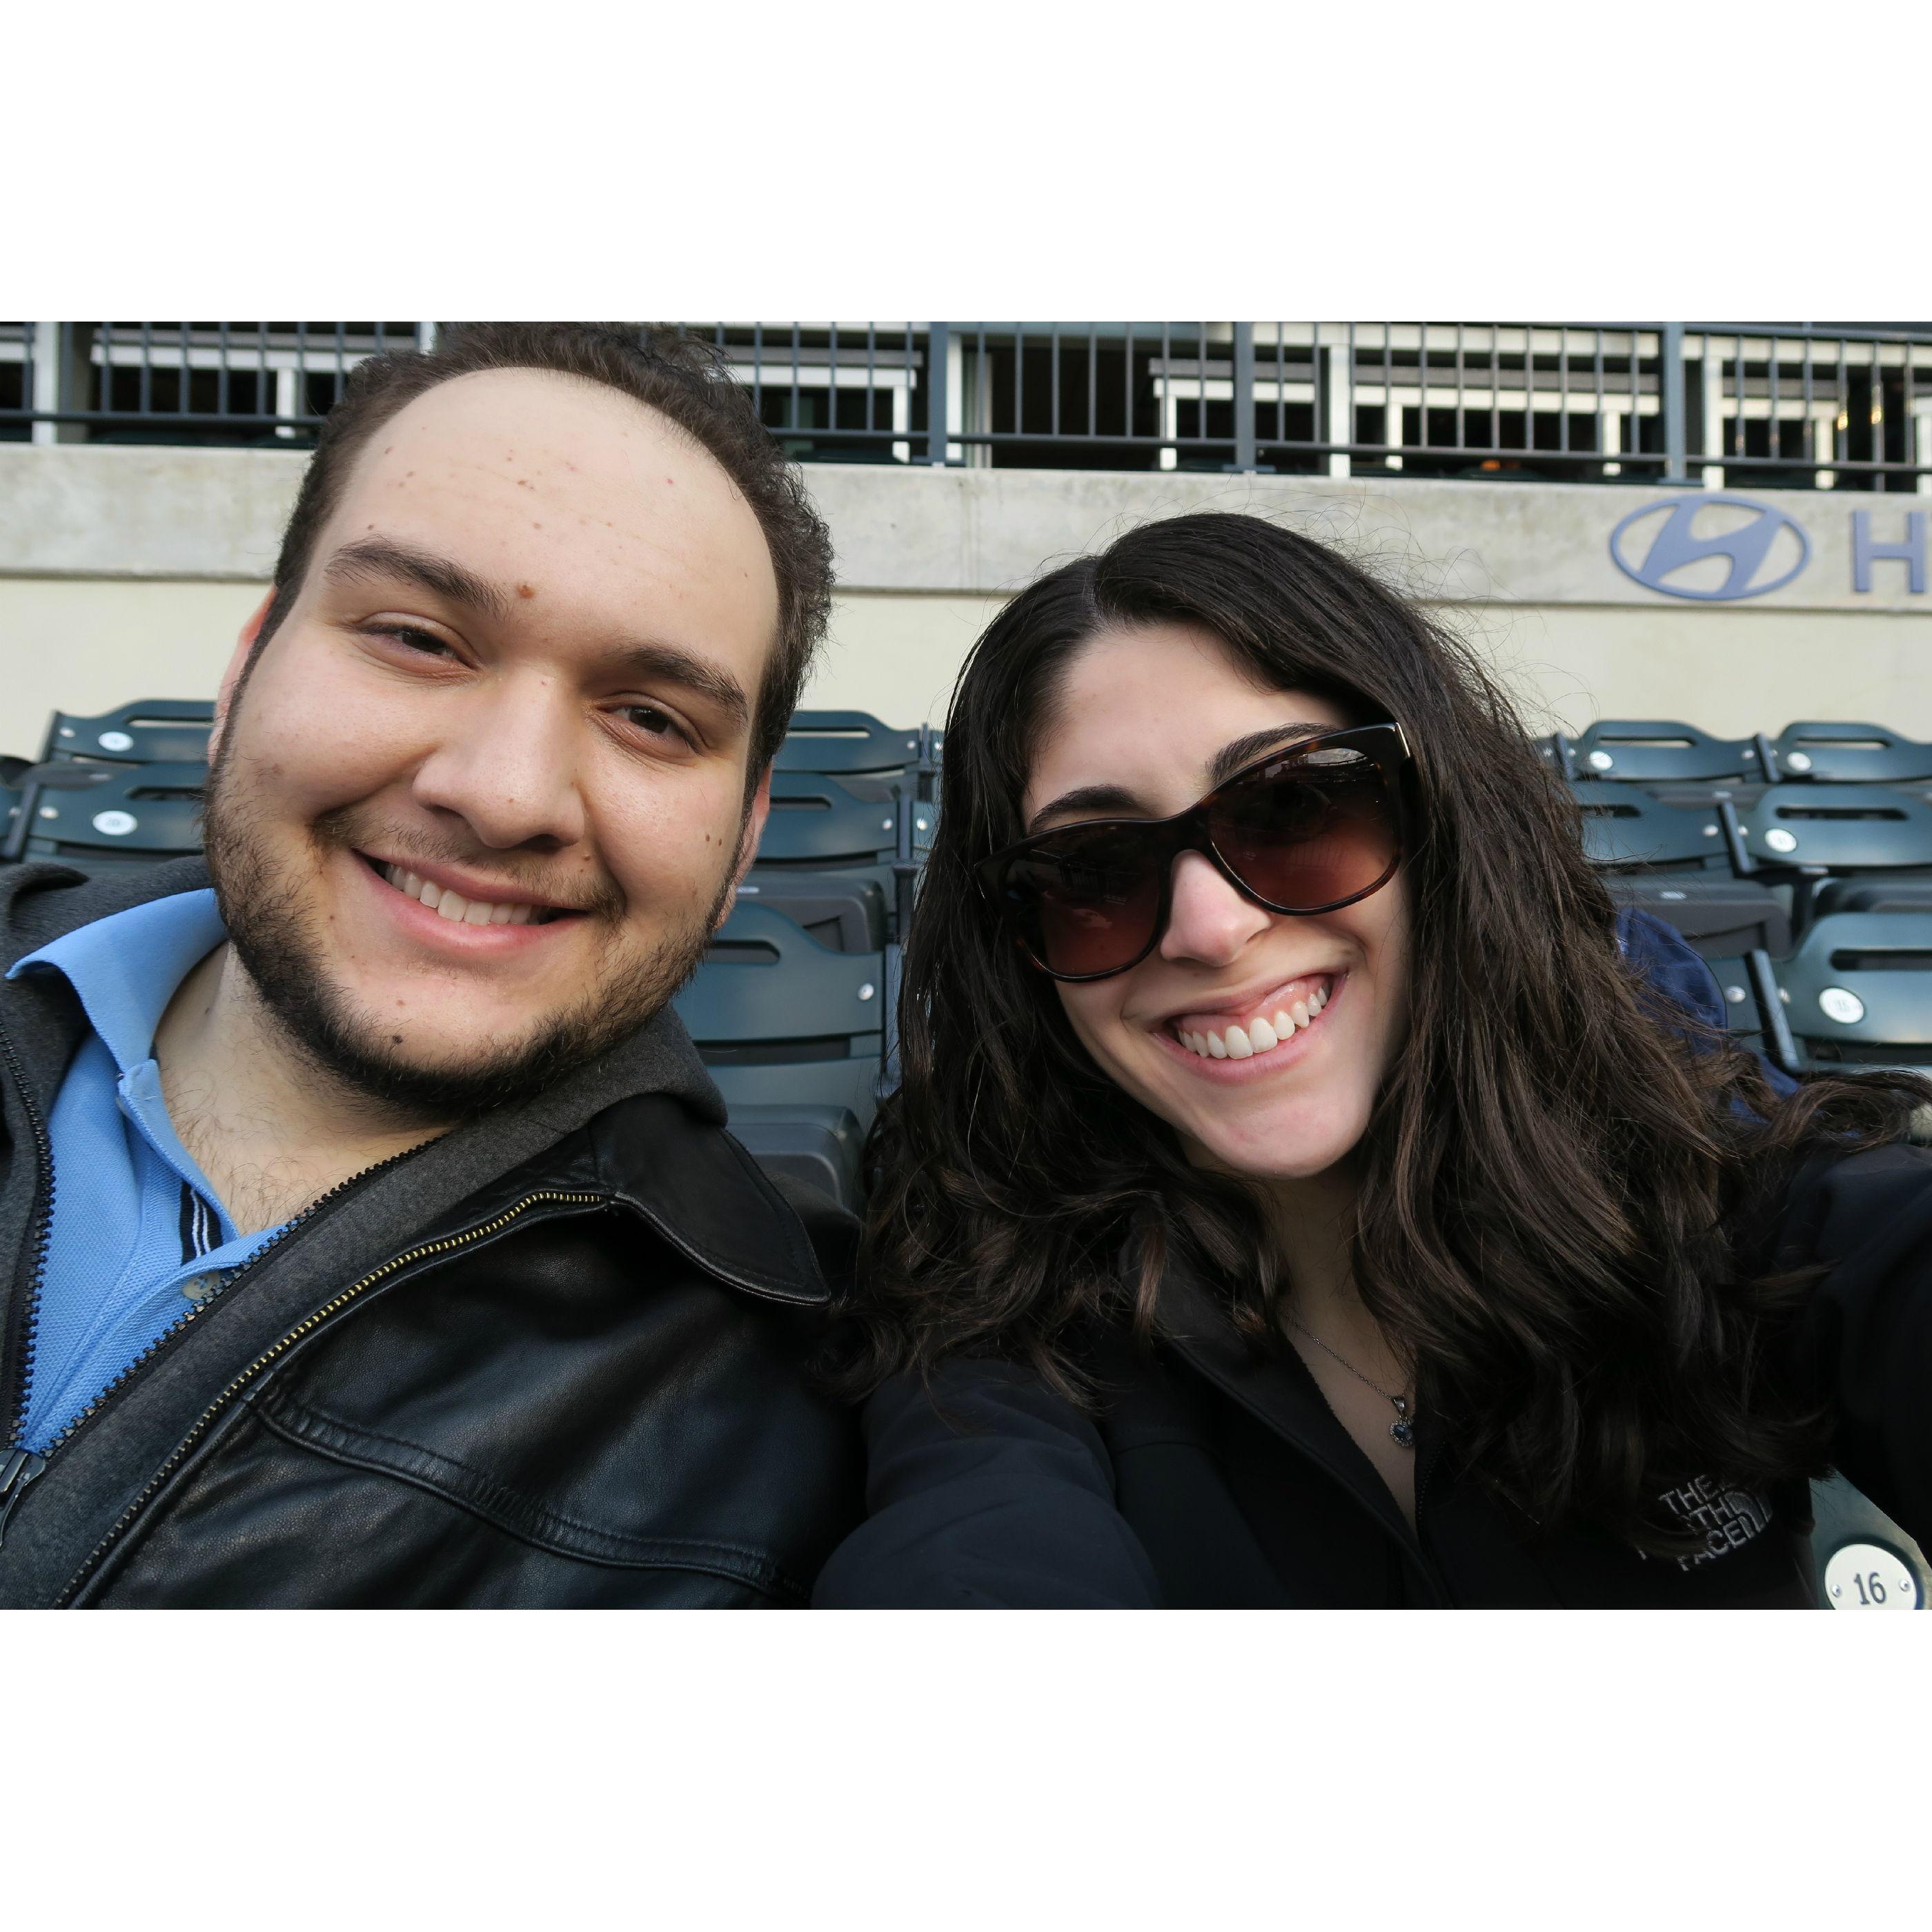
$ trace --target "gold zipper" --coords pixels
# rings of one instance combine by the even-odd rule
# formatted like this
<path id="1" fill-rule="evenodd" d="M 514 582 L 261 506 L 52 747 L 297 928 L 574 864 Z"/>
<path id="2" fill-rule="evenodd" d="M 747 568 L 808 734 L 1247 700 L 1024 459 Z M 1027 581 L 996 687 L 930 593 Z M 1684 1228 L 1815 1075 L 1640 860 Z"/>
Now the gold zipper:
<path id="1" fill-rule="evenodd" d="M 585 1206 L 607 1204 L 611 1198 L 605 1194 L 541 1190 L 524 1197 L 491 1220 L 459 1234 L 407 1250 L 356 1282 L 314 1312 L 250 1362 L 221 1390 L 140 1492 L 107 1531 L 54 1602 L 55 1607 L 64 1606 L 87 1580 L 115 1540 L 122 1534 L 193 1450 L 212 1422 L 234 1396 L 293 1346 L 370 1288 L 418 1260 L 448 1253 L 500 1232 L 535 1204 L 552 1204 Z"/>
<path id="2" fill-rule="evenodd" d="M 269 1234 L 244 1262 L 230 1272 L 229 1288 L 234 1286 L 276 1252 L 284 1242 L 310 1222 L 320 1210 L 364 1182 L 411 1159 L 435 1143 L 434 1137 L 361 1170 L 328 1189 L 294 1217 Z M 214 1297 L 207 1302 L 190 1305 L 109 1382 L 80 1412 L 71 1418 L 50 1441 L 46 1454 L 50 1457 L 146 1366 L 150 1360 L 210 1305 Z M 44 1260 L 34 1276 L 27 1313 L 28 1335 L 36 1324 Z M 24 1372 L 20 1396 L 20 1415 L 24 1416 L 27 1397 Z M 17 1440 L 20 1425 L 16 1420 L 14 1433 Z"/>

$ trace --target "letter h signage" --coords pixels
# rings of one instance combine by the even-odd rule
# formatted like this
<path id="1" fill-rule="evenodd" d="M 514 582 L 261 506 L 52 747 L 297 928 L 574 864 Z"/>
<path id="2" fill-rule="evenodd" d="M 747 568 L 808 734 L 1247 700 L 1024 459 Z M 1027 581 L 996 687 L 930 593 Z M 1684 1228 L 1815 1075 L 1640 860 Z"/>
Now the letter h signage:
<path id="1" fill-rule="evenodd" d="M 1872 590 L 1872 566 L 1874 561 L 1898 561 L 1907 565 L 1910 592 L 1915 595 L 1923 595 L 1927 590 L 1926 515 L 1922 510 L 1909 512 L 1905 515 L 1906 535 L 1903 542 L 1874 542 L 1870 529 L 1870 512 L 1860 509 L 1852 513 L 1853 592 L 1865 593 Z"/>

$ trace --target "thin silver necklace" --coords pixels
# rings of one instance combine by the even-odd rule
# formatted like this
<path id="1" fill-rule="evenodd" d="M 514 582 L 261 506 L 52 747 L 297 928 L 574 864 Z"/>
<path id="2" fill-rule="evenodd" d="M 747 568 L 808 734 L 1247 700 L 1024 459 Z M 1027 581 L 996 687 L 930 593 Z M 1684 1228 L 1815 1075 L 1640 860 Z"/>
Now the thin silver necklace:
<path id="1" fill-rule="evenodd" d="M 1389 1433 L 1398 1445 L 1406 1450 L 1413 1450 L 1414 1438 L 1413 1424 L 1410 1418 L 1411 1403 L 1406 1396 L 1390 1392 L 1369 1378 L 1292 1314 L 1283 1311 L 1286 1320 L 1362 1382 L 1390 1402 L 1396 1411 L 1396 1420 L 1390 1425 Z"/>

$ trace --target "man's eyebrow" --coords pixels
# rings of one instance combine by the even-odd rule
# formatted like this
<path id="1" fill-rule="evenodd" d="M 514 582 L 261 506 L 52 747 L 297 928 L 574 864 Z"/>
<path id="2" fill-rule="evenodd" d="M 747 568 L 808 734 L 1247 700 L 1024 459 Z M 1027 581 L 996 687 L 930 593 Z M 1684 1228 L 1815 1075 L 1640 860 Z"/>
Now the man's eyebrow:
<path id="1" fill-rule="evenodd" d="M 327 560 L 322 573 L 328 580 L 344 584 L 384 578 L 406 581 L 440 597 L 500 620 L 512 609 L 512 600 L 505 591 L 453 560 L 385 538 L 366 538 L 338 549 Z"/>
<path id="2" fill-rule="evenodd" d="M 1295 721 L 1246 735 L 1221 747 L 1208 766 L 1207 790 L 1214 790 L 1237 772 L 1274 749 L 1299 739 L 1330 733 L 1340 728 L 1330 724 Z M 1070 814 L 1082 818 L 1113 815 L 1152 816 L 1137 794 L 1119 785 L 1099 784 L 1074 788 L 1042 806 L 1028 821 L 1026 830 L 1029 835 L 1051 818 Z"/>
<path id="3" fill-rule="evenodd" d="M 716 706 L 734 728 L 742 729 L 748 722 L 752 708 L 746 693 L 735 678 L 694 654 L 680 647 L 656 640 L 623 644 L 608 653 L 604 665 L 612 674 L 665 680 L 680 685 Z"/>
<path id="4" fill-rule="evenodd" d="M 514 608 L 509 593 L 452 560 L 385 538 L 367 537 L 334 551 L 323 567 L 323 574 L 334 582 L 354 583 L 383 578 L 407 581 L 442 598 L 501 620 Z M 662 642 L 647 640 L 620 644 L 605 654 L 604 667 L 614 675 L 653 677 L 674 682 L 711 702 L 736 728 L 742 728 L 750 718 L 751 703 L 736 679 L 689 651 Z"/>

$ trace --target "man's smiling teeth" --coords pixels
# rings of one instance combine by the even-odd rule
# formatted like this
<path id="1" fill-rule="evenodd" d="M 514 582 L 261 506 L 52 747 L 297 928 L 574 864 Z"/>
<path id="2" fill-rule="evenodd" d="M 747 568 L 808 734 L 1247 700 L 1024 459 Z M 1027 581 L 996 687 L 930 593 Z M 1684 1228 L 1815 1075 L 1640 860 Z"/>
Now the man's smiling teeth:
<path id="1" fill-rule="evenodd" d="M 386 863 L 381 868 L 385 880 L 406 896 L 416 898 L 445 919 L 472 926 L 520 925 L 543 922 L 540 916 L 552 910 L 525 902 L 494 902 L 468 900 L 452 890 L 440 887 L 402 866 Z"/>
<path id="2" fill-rule="evenodd" d="M 1181 1043 L 1199 1057 L 1242 1060 L 1267 1052 L 1310 1025 L 1328 1002 L 1330 993 L 1326 986 L 1318 986 L 1306 997 L 1286 1004 L 1270 1018 L 1258 1016 L 1245 1027 L 1234 1024 L 1220 1030 L 1181 1030 L 1178 1036 Z"/>

